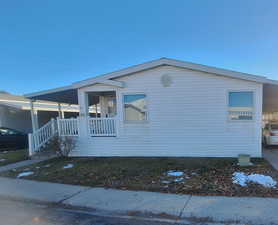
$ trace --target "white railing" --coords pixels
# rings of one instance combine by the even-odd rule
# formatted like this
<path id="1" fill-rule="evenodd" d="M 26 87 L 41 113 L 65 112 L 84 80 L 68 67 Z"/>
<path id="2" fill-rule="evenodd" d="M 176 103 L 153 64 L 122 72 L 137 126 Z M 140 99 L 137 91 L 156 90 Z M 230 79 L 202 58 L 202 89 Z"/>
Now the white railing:
<path id="1" fill-rule="evenodd" d="M 116 136 L 116 122 L 114 118 L 88 118 L 88 125 L 89 135 L 92 136 Z"/>
<path id="2" fill-rule="evenodd" d="M 79 126 L 78 119 L 74 118 L 67 119 L 63 119 L 57 118 L 58 132 L 60 137 L 61 136 L 78 136 L 79 134 Z"/>
<path id="3" fill-rule="evenodd" d="M 50 121 L 40 128 L 33 133 L 29 134 L 28 133 L 29 151 L 29 156 L 35 155 L 34 154 L 34 153 L 39 151 L 41 147 L 42 147 L 53 137 L 54 137 L 57 132 L 57 130 L 55 125 L 55 121 L 56 120 L 52 119 Z"/>

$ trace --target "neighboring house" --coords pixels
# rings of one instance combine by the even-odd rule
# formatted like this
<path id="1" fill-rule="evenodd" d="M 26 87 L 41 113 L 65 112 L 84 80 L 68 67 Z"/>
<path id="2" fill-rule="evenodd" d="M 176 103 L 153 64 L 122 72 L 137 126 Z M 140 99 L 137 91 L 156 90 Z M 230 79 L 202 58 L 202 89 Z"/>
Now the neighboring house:
<path id="1" fill-rule="evenodd" d="M 0 92 L 0 127 L 12 128 L 25 133 L 32 133 L 32 124 L 30 111 L 31 109 L 30 100 L 22 97 L 23 96 L 17 96 L 6 93 Z M 33 103 L 33 109 L 36 113 L 36 117 L 38 125 L 38 127 L 42 127 L 46 123 L 52 118 L 58 117 L 58 111 L 59 111 L 57 103 L 53 102 L 38 101 Z M 61 104 L 61 117 L 65 117 L 67 118 L 71 117 L 75 117 L 79 114 L 79 109 L 78 105 L 73 105 L 69 106 L 68 104 Z"/>
<path id="2" fill-rule="evenodd" d="M 71 156 L 120 156 L 199 157 L 236 157 L 240 154 L 248 154 L 254 157 L 261 157 L 262 153 L 261 140 L 261 129 L 263 112 L 271 113 L 278 110 L 278 104 L 276 100 L 278 96 L 278 82 L 263 77 L 175 60 L 163 58 L 104 75 L 72 84 L 68 86 L 26 95 L 30 98 L 35 99 L 57 101 L 73 104 L 79 104 L 80 114 L 78 118 L 73 120 L 58 120 L 59 134 L 65 136 L 77 136 L 77 147 L 71 152 Z M 93 105 L 98 109 L 100 113 L 95 113 L 93 118 L 88 109 Z"/>

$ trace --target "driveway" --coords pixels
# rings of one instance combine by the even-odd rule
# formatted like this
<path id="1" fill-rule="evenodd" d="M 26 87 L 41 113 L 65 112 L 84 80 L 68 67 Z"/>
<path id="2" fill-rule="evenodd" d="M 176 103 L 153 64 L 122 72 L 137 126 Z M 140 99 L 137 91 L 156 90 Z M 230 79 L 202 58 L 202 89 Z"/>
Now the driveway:
<path id="1" fill-rule="evenodd" d="M 263 158 L 265 158 L 277 171 L 278 169 L 278 146 L 276 147 L 277 146 L 273 147 L 264 148 L 262 154 L 263 152 Z"/>

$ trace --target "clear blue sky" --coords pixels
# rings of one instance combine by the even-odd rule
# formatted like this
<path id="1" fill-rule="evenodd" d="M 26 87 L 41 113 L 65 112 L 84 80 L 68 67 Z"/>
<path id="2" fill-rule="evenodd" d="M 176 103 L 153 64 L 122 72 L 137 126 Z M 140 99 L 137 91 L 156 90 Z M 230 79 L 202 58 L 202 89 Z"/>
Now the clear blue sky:
<path id="1" fill-rule="evenodd" d="M 0 89 L 17 94 L 27 93 L 61 86 L 90 77 L 161 57 L 167 57 L 244 72 L 268 76 L 269 78 L 278 79 L 278 0 L 175 0 L 171 1 L 167 0 L 114 1 L 74 0 L 0 0 Z"/>

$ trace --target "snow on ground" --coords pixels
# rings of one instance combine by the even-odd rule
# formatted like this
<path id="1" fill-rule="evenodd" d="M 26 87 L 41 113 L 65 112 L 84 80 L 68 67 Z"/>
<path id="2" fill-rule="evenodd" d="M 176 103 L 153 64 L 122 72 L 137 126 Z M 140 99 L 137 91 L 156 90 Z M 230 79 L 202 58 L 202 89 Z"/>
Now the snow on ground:
<path id="1" fill-rule="evenodd" d="M 177 182 L 181 182 L 185 179 L 181 177 L 179 178 L 177 178 L 173 181 Z"/>
<path id="2" fill-rule="evenodd" d="M 23 172 L 17 175 L 17 178 L 19 178 L 27 176 L 34 174 L 34 172 L 30 171 L 26 172 Z"/>
<path id="3" fill-rule="evenodd" d="M 72 164 L 68 164 L 63 167 L 65 169 L 73 168 L 75 166 Z"/>
<path id="4" fill-rule="evenodd" d="M 184 173 L 180 171 L 171 171 L 173 170 L 167 172 L 167 176 L 173 176 L 178 177 L 183 176 Z"/>
<path id="5" fill-rule="evenodd" d="M 261 174 L 256 174 L 246 175 L 245 173 L 241 172 L 236 172 L 234 173 L 233 174 L 233 178 L 232 176 L 233 183 L 237 184 L 241 186 L 247 186 L 248 181 L 249 182 L 253 182 L 261 185 L 265 187 L 274 187 L 278 184 L 277 183 L 276 181 L 271 178 L 273 177 L 263 175 Z"/>
<path id="6" fill-rule="evenodd" d="M 160 183 L 165 184 L 170 184 L 172 182 L 170 181 L 164 180 Z"/>
<path id="7" fill-rule="evenodd" d="M 6 159 L 2 159 L 4 158 L 0 159 L 0 162 L 4 162 Z"/>
<path id="8" fill-rule="evenodd" d="M 46 168 L 50 167 L 50 164 L 48 164 L 46 165 L 42 166 Z"/>
<path id="9" fill-rule="evenodd" d="M 184 174 L 184 172 L 171 170 L 166 173 L 167 177 L 167 179 L 165 176 L 165 180 L 162 180 L 161 183 L 165 184 L 169 184 L 174 182 L 178 183 L 184 181 L 185 178 L 181 176 L 185 175 Z M 186 177 L 186 179 L 188 178 L 190 177 Z M 171 177 L 173 178 L 170 178 Z M 168 180 L 169 179 L 171 180 Z"/>

